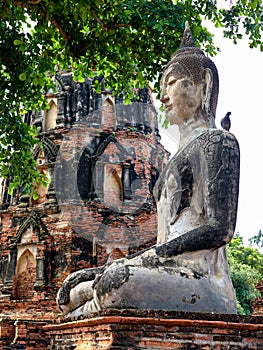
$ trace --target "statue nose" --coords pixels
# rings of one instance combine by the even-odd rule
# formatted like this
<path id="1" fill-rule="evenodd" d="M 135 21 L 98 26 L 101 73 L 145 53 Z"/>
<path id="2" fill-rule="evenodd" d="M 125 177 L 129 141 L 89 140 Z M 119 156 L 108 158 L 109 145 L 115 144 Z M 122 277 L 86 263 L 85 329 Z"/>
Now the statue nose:
<path id="1" fill-rule="evenodd" d="M 168 95 L 167 94 L 165 90 L 164 92 L 162 92 L 160 97 L 160 101 L 163 103 L 167 102 L 169 99 Z"/>

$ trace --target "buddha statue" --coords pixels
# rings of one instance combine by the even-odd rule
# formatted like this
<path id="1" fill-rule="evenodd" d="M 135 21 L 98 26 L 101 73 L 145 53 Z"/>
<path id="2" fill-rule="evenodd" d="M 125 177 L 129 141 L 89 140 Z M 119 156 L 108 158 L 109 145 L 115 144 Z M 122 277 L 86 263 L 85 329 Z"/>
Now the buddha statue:
<path id="1" fill-rule="evenodd" d="M 143 309 L 168 310 L 192 312 L 236 313 L 236 298 L 229 274 L 226 253 L 226 245 L 232 238 L 235 226 L 237 209 L 239 174 L 239 146 L 234 136 L 227 131 L 216 129 L 215 118 L 219 87 L 218 73 L 215 64 L 196 46 L 189 28 L 187 24 L 180 49 L 174 55 L 164 71 L 161 81 L 161 99 L 170 123 L 179 125 L 180 137 L 179 150 L 170 161 L 159 178 L 154 189 L 158 215 L 158 223 L 157 244 L 141 252 L 109 263 L 97 269 L 87 269 L 75 272 L 67 277 L 59 291 L 57 301 L 65 316 L 69 318 L 90 317 L 104 309 L 116 308 L 121 309 Z"/>

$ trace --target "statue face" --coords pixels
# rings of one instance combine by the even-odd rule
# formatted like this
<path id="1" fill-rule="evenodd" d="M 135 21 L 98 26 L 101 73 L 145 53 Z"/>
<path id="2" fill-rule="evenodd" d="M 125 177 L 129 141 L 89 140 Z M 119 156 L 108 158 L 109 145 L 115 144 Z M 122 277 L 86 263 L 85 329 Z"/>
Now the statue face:
<path id="1" fill-rule="evenodd" d="M 164 105 L 166 113 L 171 124 L 175 124 L 179 125 L 183 122 L 189 119 L 194 117 L 201 110 L 203 93 L 203 84 L 196 84 L 192 81 L 189 73 L 178 63 L 174 63 L 164 72 L 161 81 L 161 95 L 160 100 Z"/>

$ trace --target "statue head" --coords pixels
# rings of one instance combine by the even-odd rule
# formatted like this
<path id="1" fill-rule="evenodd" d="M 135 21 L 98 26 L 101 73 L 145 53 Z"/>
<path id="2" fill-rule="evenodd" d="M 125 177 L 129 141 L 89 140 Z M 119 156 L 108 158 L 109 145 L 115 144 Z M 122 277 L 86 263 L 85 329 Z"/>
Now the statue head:
<path id="1" fill-rule="evenodd" d="M 164 103 L 166 111 L 171 123 L 179 124 L 184 121 L 195 116 L 201 115 L 207 120 L 211 120 L 214 124 L 219 88 L 219 82 L 217 69 L 214 63 L 195 45 L 193 37 L 187 22 L 182 41 L 181 46 L 174 54 L 171 60 L 165 68 L 161 81 L 161 101 Z"/>

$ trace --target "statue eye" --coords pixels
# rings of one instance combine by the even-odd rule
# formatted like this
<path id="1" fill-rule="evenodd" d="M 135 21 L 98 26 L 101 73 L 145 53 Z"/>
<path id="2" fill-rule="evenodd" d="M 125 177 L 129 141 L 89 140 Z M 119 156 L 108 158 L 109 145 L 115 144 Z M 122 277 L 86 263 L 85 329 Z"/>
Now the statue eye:
<path id="1" fill-rule="evenodd" d="M 167 80 L 167 85 L 171 85 L 175 83 L 177 80 L 174 76 L 170 76 Z"/>

